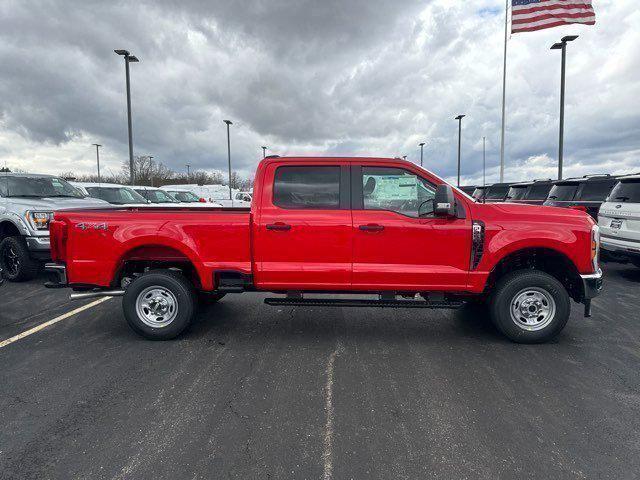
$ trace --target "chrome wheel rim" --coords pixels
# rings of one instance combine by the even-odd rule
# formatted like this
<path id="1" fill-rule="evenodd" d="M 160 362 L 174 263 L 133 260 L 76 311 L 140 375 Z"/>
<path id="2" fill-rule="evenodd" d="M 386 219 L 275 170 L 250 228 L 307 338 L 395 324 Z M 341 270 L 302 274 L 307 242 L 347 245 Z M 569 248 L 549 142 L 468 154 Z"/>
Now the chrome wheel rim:
<path id="1" fill-rule="evenodd" d="M 178 303 L 174 294 L 166 288 L 159 286 L 152 286 L 143 290 L 138 296 L 136 300 L 136 309 L 139 319 L 145 324 L 153 328 L 161 328 L 171 324 L 176 317 L 178 312 Z"/>
<path id="2" fill-rule="evenodd" d="M 521 329 L 529 331 L 536 331 L 541 330 L 548 326 L 552 321 L 555 315 L 556 309 L 556 304 L 551 294 L 542 288 L 530 287 L 519 291 L 513 298 L 510 304 L 510 312 L 512 321 Z"/>

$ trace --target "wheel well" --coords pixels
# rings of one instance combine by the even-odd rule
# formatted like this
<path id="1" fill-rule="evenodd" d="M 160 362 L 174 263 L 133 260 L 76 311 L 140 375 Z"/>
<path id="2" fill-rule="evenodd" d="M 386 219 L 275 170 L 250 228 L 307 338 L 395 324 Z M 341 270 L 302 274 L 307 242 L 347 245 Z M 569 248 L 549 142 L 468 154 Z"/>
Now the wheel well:
<path id="1" fill-rule="evenodd" d="M 142 274 L 150 270 L 166 269 L 167 270 L 179 270 L 185 277 L 191 281 L 195 288 L 201 288 L 201 284 L 199 276 L 195 267 L 188 257 L 178 250 L 168 247 L 160 245 L 146 245 L 131 250 L 124 255 L 119 263 L 119 267 L 112 282 L 113 287 L 121 287 L 123 280 L 129 281 Z"/>
<path id="2" fill-rule="evenodd" d="M 531 269 L 539 270 L 549 274 L 554 277 L 563 284 L 572 298 L 577 301 L 580 301 L 581 291 L 581 280 L 579 272 L 572 261 L 565 255 L 555 250 L 543 248 L 531 248 L 517 251 L 510 254 L 500 260 L 492 270 L 488 278 L 486 290 L 492 290 L 498 280 L 508 273 L 516 270 Z"/>
<path id="3" fill-rule="evenodd" d="M 20 235 L 20 231 L 18 229 L 14 224 L 9 221 L 5 221 L 0 223 L 0 241 L 6 237 L 11 236 Z"/>

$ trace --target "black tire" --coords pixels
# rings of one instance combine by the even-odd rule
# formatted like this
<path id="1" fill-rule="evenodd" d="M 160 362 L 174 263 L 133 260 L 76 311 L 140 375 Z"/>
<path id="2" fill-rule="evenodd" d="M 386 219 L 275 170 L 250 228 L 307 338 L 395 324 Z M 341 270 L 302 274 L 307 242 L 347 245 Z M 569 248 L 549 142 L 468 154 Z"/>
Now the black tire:
<path id="1" fill-rule="evenodd" d="M 16 235 L 11 237 L 6 237 L 0 244 L 0 268 L 2 268 L 4 276 L 7 280 L 14 282 L 21 282 L 33 279 L 37 276 L 40 268 L 40 262 L 31 258 L 24 238 Z"/>
<path id="2" fill-rule="evenodd" d="M 499 330 L 512 341 L 519 343 L 541 343 L 551 340 L 561 332 L 567 323 L 570 312 L 570 298 L 564 286 L 556 279 L 547 273 L 536 270 L 522 270 L 508 273 L 498 281 L 490 300 L 490 312 L 492 321 Z M 515 312 L 512 315 L 512 306 Z"/>
<path id="3" fill-rule="evenodd" d="M 178 272 L 167 270 L 155 270 L 144 274 L 134 280 L 126 290 L 122 304 L 125 317 L 131 328 L 140 335 L 150 340 L 166 340 L 175 338 L 188 328 L 192 322 L 196 308 L 196 296 L 193 286 L 183 275 Z M 148 318 L 155 315 L 154 310 L 141 306 L 141 313 L 138 312 L 138 297 L 151 295 L 146 302 L 165 302 L 160 308 L 167 307 L 166 314 L 154 322 Z M 145 299 L 140 297 L 141 305 L 145 304 Z M 156 324 L 150 326 L 150 322 Z"/>
<path id="4" fill-rule="evenodd" d="M 214 304 L 223 298 L 227 293 L 215 293 L 203 292 L 199 292 L 198 297 L 199 302 L 203 305 Z"/>

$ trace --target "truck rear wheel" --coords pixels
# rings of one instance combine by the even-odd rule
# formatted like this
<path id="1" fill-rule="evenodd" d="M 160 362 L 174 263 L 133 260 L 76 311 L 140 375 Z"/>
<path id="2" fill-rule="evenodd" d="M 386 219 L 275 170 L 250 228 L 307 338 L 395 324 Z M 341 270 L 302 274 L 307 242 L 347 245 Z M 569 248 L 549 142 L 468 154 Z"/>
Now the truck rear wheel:
<path id="1" fill-rule="evenodd" d="M 568 293 L 562 284 L 552 276 L 544 272 L 536 270 L 522 270 L 508 273 L 498 281 L 490 302 L 490 310 L 492 321 L 499 330 L 512 341 L 520 343 L 541 343 L 550 340 L 559 334 L 565 326 L 568 320 L 570 312 L 570 299 Z"/>
<path id="2" fill-rule="evenodd" d="M 131 328 L 143 337 L 154 340 L 165 340 L 174 338 L 181 334 L 191 323 L 195 314 L 196 296 L 192 285 L 183 275 L 175 271 L 161 270 L 155 270 L 142 275 L 132 282 L 126 290 L 123 300 L 123 308 L 125 317 Z"/>
<path id="3" fill-rule="evenodd" d="M 30 280 L 36 277 L 39 271 L 40 264 L 31 258 L 25 240 L 21 237 L 6 237 L 0 244 L 0 266 L 6 279 L 15 282 L 20 282 Z"/>

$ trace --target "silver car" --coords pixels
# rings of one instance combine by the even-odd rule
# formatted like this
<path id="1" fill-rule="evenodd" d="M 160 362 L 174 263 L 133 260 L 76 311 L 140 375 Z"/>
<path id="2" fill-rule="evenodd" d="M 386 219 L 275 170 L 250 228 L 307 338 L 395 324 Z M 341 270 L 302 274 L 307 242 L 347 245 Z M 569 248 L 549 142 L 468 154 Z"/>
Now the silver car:
<path id="1" fill-rule="evenodd" d="M 55 176 L 45 175 L 13 173 L 0 173 L 0 268 L 5 278 L 11 281 L 24 281 L 35 277 L 39 270 L 41 263 L 50 259 L 49 222 L 54 211 L 70 208 L 105 206 L 109 204 L 101 200 L 86 197 L 77 189 L 64 180 Z"/>

